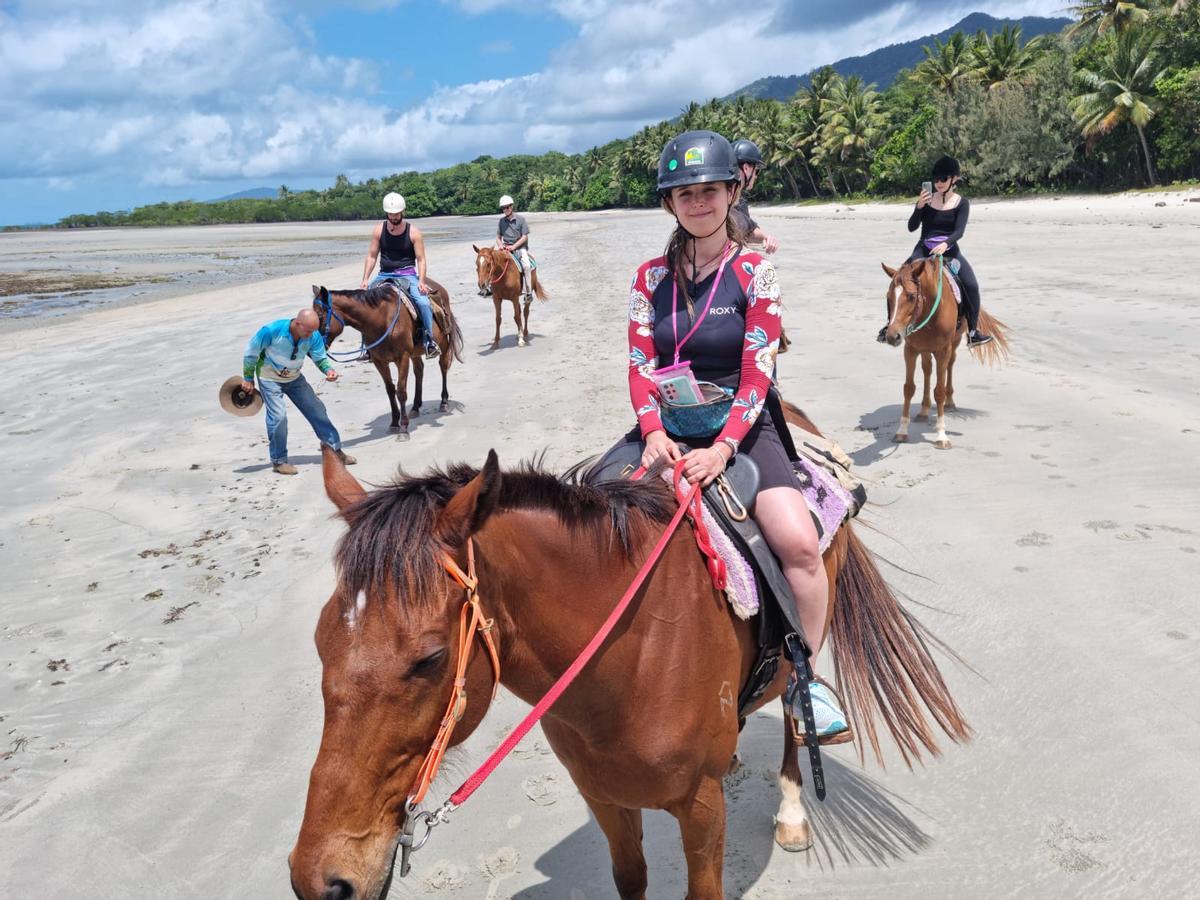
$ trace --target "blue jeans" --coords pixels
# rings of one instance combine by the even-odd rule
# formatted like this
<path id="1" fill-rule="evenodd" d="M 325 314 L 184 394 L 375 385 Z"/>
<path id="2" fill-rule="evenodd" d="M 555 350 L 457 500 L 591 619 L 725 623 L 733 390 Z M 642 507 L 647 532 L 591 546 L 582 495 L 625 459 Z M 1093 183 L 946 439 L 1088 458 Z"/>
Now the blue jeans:
<path id="1" fill-rule="evenodd" d="M 424 332 L 424 340 L 427 344 L 433 342 L 433 321 L 431 304 L 428 296 L 420 292 L 418 277 L 410 275 L 399 275 L 381 272 L 371 281 L 371 287 L 382 281 L 393 281 L 400 284 L 416 305 L 421 319 Z"/>
<path id="2" fill-rule="evenodd" d="M 310 424 L 321 443 L 335 450 L 341 450 L 340 436 L 328 417 L 325 406 L 302 375 L 291 382 L 277 382 L 259 379 L 258 385 L 264 401 L 267 433 L 270 447 L 270 457 L 273 464 L 287 463 L 288 459 L 287 444 L 287 419 L 284 397 L 289 397 Z"/>

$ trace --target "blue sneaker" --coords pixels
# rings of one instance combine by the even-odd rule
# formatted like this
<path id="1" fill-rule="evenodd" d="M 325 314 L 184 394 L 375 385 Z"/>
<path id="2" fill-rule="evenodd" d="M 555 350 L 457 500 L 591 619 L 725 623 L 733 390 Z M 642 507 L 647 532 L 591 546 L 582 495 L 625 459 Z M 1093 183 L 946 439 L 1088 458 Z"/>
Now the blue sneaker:
<path id="1" fill-rule="evenodd" d="M 819 744 L 836 744 L 848 742 L 853 739 L 849 726 L 847 717 L 840 707 L 835 695 L 822 681 L 810 681 L 809 689 Z M 789 685 L 787 693 L 788 700 L 798 735 L 803 736 L 803 713 L 800 705 L 799 694 L 794 679 Z"/>

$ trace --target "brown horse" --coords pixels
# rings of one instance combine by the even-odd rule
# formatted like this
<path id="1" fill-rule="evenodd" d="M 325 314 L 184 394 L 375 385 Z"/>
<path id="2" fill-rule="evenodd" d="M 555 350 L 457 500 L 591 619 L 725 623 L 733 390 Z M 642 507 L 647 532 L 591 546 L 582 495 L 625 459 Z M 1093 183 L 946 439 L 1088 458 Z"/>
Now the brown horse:
<path id="1" fill-rule="evenodd" d="M 594 635 L 676 507 L 671 490 L 657 479 L 598 483 L 547 474 L 530 464 L 502 473 L 492 451 L 481 471 L 460 464 L 366 492 L 331 451 L 322 462 L 326 491 L 349 527 L 336 549 L 337 586 L 320 615 L 315 639 L 323 667 L 324 728 L 298 840 L 289 860 L 293 888 L 299 898 L 378 898 L 386 891 L 413 784 L 451 696 L 463 594 L 442 568 L 443 551 L 465 570 L 470 538 L 484 611 L 500 657 L 501 684 L 527 703 L 535 703 Z M 542 722 L 545 736 L 576 784 L 609 842 L 617 891 L 622 898 L 644 898 L 648 871 L 642 847 L 642 809 L 666 809 L 678 819 L 686 855 L 689 899 L 722 898 L 726 805 L 722 781 L 737 747 L 739 724 L 735 698 L 754 660 L 754 625 L 734 617 L 723 594 L 715 590 L 690 533 L 677 532 L 616 630 Z M 908 761 L 939 750 L 925 712 L 955 741 L 967 739 L 968 728 L 925 645 L 928 637 L 900 607 L 850 526 L 843 527 L 826 554 L 835 665 L 856 733 L 880 753 L 875 718 L 881 718 Z M 800 850 L 811 844 L 792 723 L 785 711 L 785 743 L 775 839 L 787 849 Z M 490 658 L 482 651 L 473 656 L 464 676 L 467 702 L 452 744 L 469 736 L 487 713 L 494 677 Z M 782 671 L 760 704 L 781 696 L 787 673 Z"/>
<path id="2" fill-rule="evenodd" d="M 362 333 L 364 347 L 380 341 L 369 349 L 369 355 L 385 386 L 392 413 L 391 428 L 398 428 L 403 436 L 408 434 L 407 387 L 410 359 L 413 366 L 415 385 L 412 415 L 418 417 L 422 403 L 424 361 L 423 348 L 416 339 L 416 324 L 411 315 L 399 307 L 399 288 L 388 281 L 367 290 L 332 291 L 322 286 L 313 285 L 313 307 L 321 321 L 321 332 L 329 347 L 348 325 Z M 461 362 L 462 336 L 451 309 L 448 291 L 434 280 L 428 279 L 431 301 L 441 306 L 449 323 L 448 331 L 434 318 L 435 339 L 442 353 L 438 360 L 442 375 L 440 412 L 449 409 L 448 372 L 454 357 Z M 399 370 L 397 383 L 392 382 L 391 363 Z"/>
<path id="3" fill-rule="evenodd" d="M 479 294 L 484 297 L 490 288 L 494 302 L 496 330 L 492 348 L 498 347 L 500 342 L 501 308 L 503 301 L 510 300 L 513 305 L 514 318 L 517 328 L 519 346 L 525 346 L 528 340 L 529 313 L 533 295 L 526 294 L 524 298 L 524 318 L 521 309 L 521 274 L 518 265 L 507 251 L 486 247 L 482 248 L 472 245 L 476 255 L 476 265 Z M 542 287 L 535 267 L 530 274 L 530 283 L 533 291 L 541 301 L 549 297 Z"/>
<path id="4" fill-rule="evenodd" d="M 953 369 L 958 348 L 966 329 L 965 319 L 961 318 L 954 297 L 950 273 L 941 269 L 935 259 L 919 259 L 895 269 L 881 263 L 883 270 L 891 279 L 888 290 L 889 323 L 886 332 L 886 341 L 893 346 L 899 346 L 903 339 L 906 370 L 903 407 L 898 429 L 892 440 L 907 443 L 911 400 L 915 392 L 914 374 L 917 357 L 921 357 L 924 380 L 923 398 L 917 420 L 926 421 L 930 411 L 930 375 L 936 361 L 937 373 L 933 396 L 937 413 L 935 447 L 948 450 L 951 446 L 945 430 L 945 409 L 954 409 Z M 1010 350 L 1006 326 L 981 308 L 978 327 L 995 339 L 975 350 L 979 359 L 990 364 L 1006 359 Z"/>

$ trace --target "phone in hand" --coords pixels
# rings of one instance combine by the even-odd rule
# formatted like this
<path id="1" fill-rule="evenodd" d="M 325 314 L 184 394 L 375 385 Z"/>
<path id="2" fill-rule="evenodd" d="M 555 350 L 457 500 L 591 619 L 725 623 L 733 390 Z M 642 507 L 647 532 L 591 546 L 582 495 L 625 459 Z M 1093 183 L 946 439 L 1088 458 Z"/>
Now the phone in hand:
<path id="1" fill-rule="evenodd" d="M 921 185 L 921 190 L 927 194 L 931 197 L 933 196 L 933 185 L 931 181 L 923 181 Z"/>

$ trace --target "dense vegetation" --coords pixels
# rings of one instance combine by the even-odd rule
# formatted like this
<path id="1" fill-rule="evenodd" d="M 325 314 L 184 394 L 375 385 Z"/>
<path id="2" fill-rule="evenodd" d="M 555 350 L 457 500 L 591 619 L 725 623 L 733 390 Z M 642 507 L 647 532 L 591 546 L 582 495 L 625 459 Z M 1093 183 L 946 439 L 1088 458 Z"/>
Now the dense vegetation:
<path id="1" fill-rule="evenodd" d="M 924 50 L 925 59 L 881 92 L 854 76 L 844 78 L 828 67 L 813 73 L 808 84 L 787 101 L 737 99 L 689 105 L 676 119 L 649 126 L 637 134 L 576 155 L 552 152 L 539 156 L 486 157 L 427 173 L 407 172 L 352 185 L 343 175 L 328 190 L 293 192 L 280 186 L 277 198 L 156 204 L 124 212 L 66 216 L 59 227 L 365 219 L 379 217 L 380 197 L 393 189 L 405 195 L 410 216 L 494 213 L 498 196 L 509 192 L 525 210 L 586 210 L 617 206 L 645 207 L 655 204 L 654 178 L 659 153 L 667 138 L 686 128 L 712 128 L 732 138 L 747 136 L 758 143 L 769 165 L 755 190 L 755 201 L 914 193 L 933 159 L 945 152 L 960 158 L 976 193 L 1008 193 L 1047 189 L 1118 189 L 1200 178 L 1200 0 L 1077 0 L 1073 24 L 1062 33 L 1024 41 L 1019 26 L 970 37 L 960 31 Z"/>

